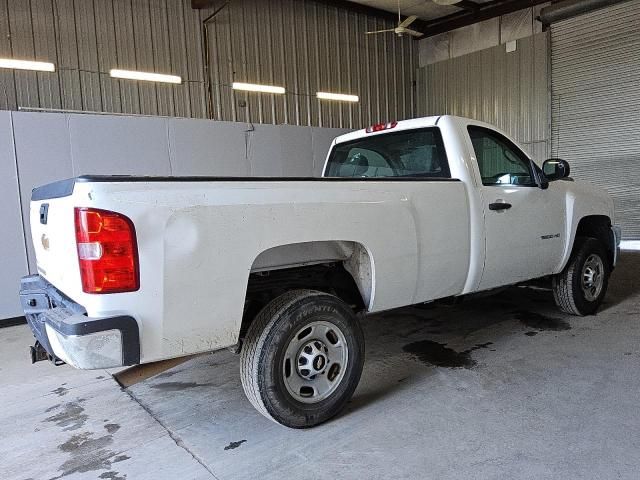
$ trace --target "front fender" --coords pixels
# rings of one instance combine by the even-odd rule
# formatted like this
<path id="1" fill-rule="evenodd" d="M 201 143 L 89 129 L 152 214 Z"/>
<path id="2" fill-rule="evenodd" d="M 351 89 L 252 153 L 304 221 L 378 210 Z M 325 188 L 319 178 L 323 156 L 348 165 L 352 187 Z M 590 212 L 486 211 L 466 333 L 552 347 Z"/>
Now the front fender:
<path id="1" fill-rule="evenodd" d="M 603 189 L 587 182 L 577 181 L 566 181 L 566 193 L 565 197 L 566 207 L 566 224 L 567 240 L 565 244 L 561 262 L 555 274 L 563 270 L 570 258 L 580 222 L 587 217 L 606 217 L 609 222 L 608 228 L 614 225 L 615 218 L 613 201 L 609 194 Z M 616 245 L 615 242 L 619 242 L 619 237 L 613 237 L 614 244 L 613 248 L 615 252 Z"/>

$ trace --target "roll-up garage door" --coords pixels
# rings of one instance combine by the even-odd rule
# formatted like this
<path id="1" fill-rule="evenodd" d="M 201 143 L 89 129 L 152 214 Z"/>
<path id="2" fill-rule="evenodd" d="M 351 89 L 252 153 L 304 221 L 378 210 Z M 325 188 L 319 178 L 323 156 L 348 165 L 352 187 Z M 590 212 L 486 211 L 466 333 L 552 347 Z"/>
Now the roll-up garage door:
<path id="1" fill-rule="evenodd" d="M 624 239 L 640 239 L 640 0 L 632 0 L 553 24 L 551 28 L 552 106 L 552 154 L 570 162 L 573 178 L 587 180 L 608 190 L 614 199 L 616 210 L 616 222 L 621 225 Z"/>

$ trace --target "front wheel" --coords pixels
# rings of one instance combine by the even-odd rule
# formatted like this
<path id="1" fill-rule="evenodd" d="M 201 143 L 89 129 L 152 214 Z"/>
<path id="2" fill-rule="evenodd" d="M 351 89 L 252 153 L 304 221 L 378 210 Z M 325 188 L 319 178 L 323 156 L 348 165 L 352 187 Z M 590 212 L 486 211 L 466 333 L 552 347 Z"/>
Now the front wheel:
<path id="1" fill-rule="evenodd" d="M 562 311 L 570 314 L 583 316 L 595 313 L 605 296 L 611 269 L 607 254 L 600 241 L 593 238 L 578 238 L 569 262 L 563 271 L 553 277 L 553 290 L 555 302 Z"/>
<path id="2" fill-rule="evenodd" d="M 296 290 L 285 293 L 273 300 L 263 308 L 249 327 L 242 348 L 240 363 L 241 377 L 244 390 L 249 400 L 260 413 L 280 424 L 294 428 L 310 427 L 326 421 L 340 411 L 352 395 L 359 381 L 364 361 L 364 337 L 358 321 L 350 307 L 336 297 L 322 292 L 307 290 Z"/>

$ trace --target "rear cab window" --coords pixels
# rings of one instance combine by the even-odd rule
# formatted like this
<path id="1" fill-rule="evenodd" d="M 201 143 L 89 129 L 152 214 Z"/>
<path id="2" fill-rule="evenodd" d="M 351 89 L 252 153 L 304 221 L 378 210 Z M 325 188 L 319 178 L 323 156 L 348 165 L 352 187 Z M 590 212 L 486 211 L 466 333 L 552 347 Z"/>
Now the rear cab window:
<path id="1" fill-rule="evenodd" d="M 378 178 L 408 177 L 423 178 L 451 178 L 449 166 L 444 146 L 439 128 L 434 127 L 420 129 L 408 130 L 371 136 L 335 145 L 330 154 L 325 175 L 327 177 Z"/>

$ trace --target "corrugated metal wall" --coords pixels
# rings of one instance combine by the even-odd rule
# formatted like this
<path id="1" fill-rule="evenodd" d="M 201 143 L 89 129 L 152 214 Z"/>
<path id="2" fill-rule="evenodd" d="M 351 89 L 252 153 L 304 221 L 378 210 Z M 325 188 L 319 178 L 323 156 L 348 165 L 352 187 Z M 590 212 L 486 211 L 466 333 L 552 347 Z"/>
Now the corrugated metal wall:
<path id="1" fill-rule="evenodd" d="M 54 73 L 39 73 L 22 71 L 0 70 L 0 109 L 24 107 L 101 111 L 123 113 L 201 117 L 205 116 L 204 82 L 201 47 L 200 13 L 191 9 L 188 0 L 8 0 L 0 3 L 0 56 L 54 62 L 58 71 Z M 136 69 L 175 73 L 185 80 L 182 85 L 172 86 L 112 79 L 108 73 L 111 68 Z"/>
<path id="2" fill-rule="evenodd" d="M 429 65 L 418 70 L 417 102 L 419 115 L 450 114 L 473 118 L 493 124 L 507 132 L 514 138 L 537 160 L 543 160 L 549 157 L 550 149 L 549 126 L 548 61 L 548 34 L 543 33 L 517 40 L 516 52 L 507 53 L 504 45 L 499 46 Z"/>
<path id="3" fill-rule="evenodd" d="M 551 29 L 552 51 L 552 70 L 553 154 L 571 162 L 572 176 L 588 180 L 607 189 L 614 199 L 617 219 L 623 230 L 623 239 L 640 239 L 640 211 L 637 206 L 640 195 L 640 114 L 638 105 L 640 101 L 640 0 L 633 0 L 554 24 Z"/>
<path id="4" fill-rule="evenodd" d="M 413 114 L 413 81 L 418 46 L 409 38 L 400 38 L 392 34 L 365 36 L 364 31 L 393 27 L 393 23 L 310 1 L 292 0 L 231 2 L 208 26 L 209 51 L 211 56 L 211 79 L 214 93 L 215 117 L 237 121 L 248 121 L 266 123 L 284 123 L 349 128 L 357 128 L 379 121 L 408 118 Z M 284 96 L 262 96 L 231 91 L 230 84 L 234 81 L 283 85 L 289 92 Z M 358 104 L 320 101 L 315 98 L 315 91 L 322 91 L 357 94 L 361 97 Z M 242 100 L 246 101 L 246 107 L 239 107 Z"/>
<path id="5" fill-rule="evenodd" d="M 208 45 L 204 46 L 202 21 L 216 9 L 199 11 L 190 9 L 190 0 L 5 0 L 0 3 L 0 56 L 54 62 L 57 68 L 55 73 L 0 70 L 0 110 L 28 107 L 176 116 L 268 123 L 357 128 L 377 121 L 412 117 L 414 104 L 413 87 L 417 47 L 411 39 L 388 34 L 366 37 L 363 31 L 391 27 L 392 23 L 307 0 L 234 0 L 209 22 L 207 28 Z M 176 86 L 112 79 L 108 73 L 111 67 L 181 75 L 185 83 Z M 229 85 L 234 81 L 283 85 L 289 92 L 283 96 L 234 92 Z M 360 95 L 360 104 L 317 101 L 314 93 L 319 90 Z M 204 59 L 206 55 L 212 94 L 209 102 L 206 85 Z"/>

